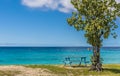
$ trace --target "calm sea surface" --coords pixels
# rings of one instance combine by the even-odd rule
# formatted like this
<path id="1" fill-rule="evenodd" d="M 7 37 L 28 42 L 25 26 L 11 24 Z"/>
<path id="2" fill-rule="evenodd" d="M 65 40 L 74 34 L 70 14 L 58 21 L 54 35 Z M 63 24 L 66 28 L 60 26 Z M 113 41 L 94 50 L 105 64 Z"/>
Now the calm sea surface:
<path id="1" fill-rule="evenodd" d="M 64 58 L 68 56 L 72 57 L 76 56 L 80 57 L 81 56 L 86 56 L 88 61 L 90 61 L 90 56 L 92 55 L 92 51 L 88 51 L 87 48 L 83 47 L 78 48 L 74 47 L 0 47 L 0 63 L 1 65 L 18 64 L 63 64 L 63 62 Z M 101 56 L 104 60 L 103 63 L 106 64 L 120 64 L 120 48 L 112 48 L 108 47 L 110 48 L 102 48 L 101 51 Z"/>

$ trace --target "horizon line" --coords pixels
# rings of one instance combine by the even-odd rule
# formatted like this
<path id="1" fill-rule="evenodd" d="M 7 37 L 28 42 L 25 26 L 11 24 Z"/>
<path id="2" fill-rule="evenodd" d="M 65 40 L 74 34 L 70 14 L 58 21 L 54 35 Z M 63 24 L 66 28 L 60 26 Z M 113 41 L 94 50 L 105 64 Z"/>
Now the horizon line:
<path id="1" fill-rule="evenodd" d="M 91 46 L 0 46 L 1 47 L 47 47 L 45 48 L 50 47 L 93 47 Z M 104 47 L 120 47 L 120 46 L 101 46 Z"/>

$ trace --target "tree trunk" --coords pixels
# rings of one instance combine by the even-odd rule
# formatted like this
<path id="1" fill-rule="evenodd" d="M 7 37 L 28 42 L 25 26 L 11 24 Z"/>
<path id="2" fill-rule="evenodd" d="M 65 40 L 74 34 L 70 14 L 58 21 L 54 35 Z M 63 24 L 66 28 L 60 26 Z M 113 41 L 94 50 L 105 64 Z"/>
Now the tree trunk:
<path id="1" fill-rule="evenodd" d="M 93 48 L 93 55 L 91 59 L 92 65 L 91 64 L 91 69 L 90 70 L 102 71 L 102 65 L 100 57 L 100 48 L 95 46 Z"/>

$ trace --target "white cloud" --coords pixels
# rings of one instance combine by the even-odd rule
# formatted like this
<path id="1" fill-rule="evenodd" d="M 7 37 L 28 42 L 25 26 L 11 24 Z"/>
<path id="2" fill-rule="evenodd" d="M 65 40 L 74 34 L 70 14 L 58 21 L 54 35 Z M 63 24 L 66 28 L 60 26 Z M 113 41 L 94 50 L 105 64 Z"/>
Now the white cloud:
<path id="1" fill-rule="evenodd" d="M 70 0 L 22 0 L 22 4 L 29 7 L 34 8 L 45 8 L 53 10 L 57 10 L 62 12 L 67 13 L 76 9 L 73 8 L 73 6 L 70 2 Z"/>
<path id="2" fill-rule="evenodd" d="M 53 10 L 57 10 L 61 12 L 67 13 L 72 11 L 75 10 L 73 6 L 70 1 L 72 0 L 22 0 L 22 4 L 28 7 L 35 8 L 45 8 Z M 115 0 L 119 3 L 120 3 L 120 0 Z"/>

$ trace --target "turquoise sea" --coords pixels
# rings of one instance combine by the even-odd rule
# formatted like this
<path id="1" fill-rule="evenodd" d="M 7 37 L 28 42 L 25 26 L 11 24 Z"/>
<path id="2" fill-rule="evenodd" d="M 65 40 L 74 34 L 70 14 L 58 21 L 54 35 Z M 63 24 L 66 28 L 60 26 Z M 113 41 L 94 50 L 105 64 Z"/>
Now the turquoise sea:
<path id="1" fill-rule="evenodd" d="M 88 51 L 87 49 L 89 48 L 86 47 L 0 47 L 0 64 L 2 65 L 6 65 L 23 64 L 63 64 L 63 61 L 65 57 L 70 56 L 86 56 L 88 61 L 90 61 L 90 56 L 92 55 L 92 51 Z M 104 47 L 106 48 L 101 48 L 101 56 L 104 60 L 103 63 L 106 64 L 120 64 L 120 48 L 116 47 L 112 48 L 114 47 Z"/>

